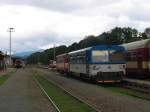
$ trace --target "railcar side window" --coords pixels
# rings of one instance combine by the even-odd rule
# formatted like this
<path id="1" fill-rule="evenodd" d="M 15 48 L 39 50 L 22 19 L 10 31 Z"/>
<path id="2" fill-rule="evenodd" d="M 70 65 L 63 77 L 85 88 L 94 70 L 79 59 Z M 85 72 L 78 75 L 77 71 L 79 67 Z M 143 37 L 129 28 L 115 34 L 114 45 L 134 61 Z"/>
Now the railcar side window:
<path id="1" fill-rule="evenodd" d="M 58 62 L 56 63 L 63 63 L 64 62 L 64 58 L 62 57 L 58 57 L 56 61 Z"/>
<path id="2" fill-rule="evenodd" d="M 77 56 L 73 56 L 75 57 L 70 57 L 70 63 L 75 64 L 75 63 L 79 64 L 83 64 L 86 63 L 86 58 L 85 57 Z"/>
<path id="3" fill-rule="evenodd" d="M 86 53 L 82 52 L 81 52 L 74 54 L 70 55 L 70 59 L 69 57 L 70 60 L 70 63 L 75 64 L 85 64 L 86 62 Z"/>
<path id="4" fill-rule="evenodd" d="M 109 51 L 110 57 L 109 55 L 110 59 L 111 62 L 115 62 L 124 61 L 125 60 L 125 56 L 123 51 L 119 51 L 111 50 L 113 51 Z"/>
<path id="5" fill-rule="evenodd" d="M 77 59 L 77 63 L 80 64 L 85 64 L 86 62 L 86 58 L 83 56 L 78 56 Z"/>
<path id="6" fill-rule="evenodd" d="M 96 51 L 92 51 L 92 61 L 95 62 L 108 62 L 109 60 L 109 56 L 108 51 L 102 51 L 96 50 L 98 51 L 94 50 Z"/>

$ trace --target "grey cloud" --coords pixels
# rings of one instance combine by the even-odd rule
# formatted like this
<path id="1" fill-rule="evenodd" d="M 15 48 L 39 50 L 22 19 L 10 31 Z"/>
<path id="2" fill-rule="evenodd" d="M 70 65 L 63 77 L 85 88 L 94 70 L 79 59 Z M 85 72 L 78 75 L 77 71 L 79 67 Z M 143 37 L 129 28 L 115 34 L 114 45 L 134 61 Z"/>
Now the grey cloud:
<path id="1" fill-rule="evenodd" d="M 102 14 L 109 16 L 107 17 L 111 17 L 115 19 L 115 18 L 117 19 L 121 16 L 125 16 L 129 18 L 132 22 L 141 21 L 142 23 L 142 21 L 146 22 L 150 22 L 150 9 L 149 4 L 150 6 L 150 1 L 143 0 L 143 2 L 139 0 L 135 1 L 137 0 L 128 0 L 131 2 L 127 3 L 129 2 L 121 2 L 119 3 L 118 1 L 118 5 L 115 6 L 115 3 L 107 6 L 99 7 L 98 8 L 93 10 L 93 14 L 95 10 L 100 10 L 100 13 L 104 13 Z M 119 0 L 122 1 L 124 0 Z"/>
<path id="2" fill-rule="evenodd" d="M 78 7 L 76 6 L 67 4 L 67 3 L 62 0 L 41 0 L 43 1 L 39 0 L 2 0 L 0 3 L 3 4 L 7 4 L 22 5 L 29 5 L 38 7 L 52 10 L 57 11 L 70 11 Z"/>
<path id="3" fill-rule="evenodd" d="M 79 10 L 85 8 L 98 6 L 102 6 L 118 2 L 118 1 L 122 1 L 120 0 L 114 0 L 116 1 L 112 0 L 41 0 L 43 1 L 39 0 L 1 0 L 0 3 L 1 4 L 7 4 L 22 5 L 29 5 L 38 7 L 47 9 L 56 11 L 65 12 L 70 12 L 74 10 Z"/>
<path id="4" fill-rule="evenodd" d="M 40 34 L 42 35 L 37 35 L 30 37 L 32 38 L 17 39 L 14 41 L 14 48 L 18 49 L 16 50 L 21 50 L 26 49 L 35 50 L 39 49 L 39 46 L 43 46 L 48 44 L 53 43 L 57 41 L 57 35 L 53 34 Z"/>
<path id="5" fill-rule="evenodd" d="M 68 40 L 64 38 L 68 38 L 66 37 L 62 37 L 62 39 L 59 38 L 57 34 L 51 33 L 47 34 L 45 33 L 43 34 L 33 36 L 30 38 L 19 39 L 13 40 L 12 46 L 13 50 L 13 51 L 18 52 L 27 50 L 27 49 L 32 51 L 40 49 L 39 47 L 40 47 L 52 44 L 52 45 L 56 43 L 60 43 L 63 44 L 68 45 L 74 42 L 73 39 L 71 40 L 72 39 Z M 4 51 L 8 50 L 9 49 L 5 49 Z"/>
<path id="6" fill-rule="evenodd" d="M 142 21 L 149 22 L 150 20 L 150 15 L 149 11 L 150 13 L 150 8 L 148 9 L 143 8 L 145 7 L 139 7 L 137 8 L 136 6 L 132 8 L 131 11 L 126 12 L 126 16 L 127 15 L 134 21 Z"/>
<path id="7" fill-rule="evenodd" d="M 15 52 L 26 51 L 27 49 L 30 50 L 38 50 L 39 48 L 39 46 L 43 46 L 45 45 L 52 44 L 58 41 L 57 36 L 56 34 L 40 34 L 42 35 L 37 35 L 33 36 L 30 38 L 15 38 L 13 39 L 12 37 L 12 51 Z M 1 48 L 0 50 L 5 51 L 3 52 L 8 51 L 9 51 L 9 43 L 9 39 L 7 39 L 3 38 L 2 41 L 3 39 L 3 43 L 1 43 L 0 48 Z M 7 42 L 8 44 L 6 44 Z"/>

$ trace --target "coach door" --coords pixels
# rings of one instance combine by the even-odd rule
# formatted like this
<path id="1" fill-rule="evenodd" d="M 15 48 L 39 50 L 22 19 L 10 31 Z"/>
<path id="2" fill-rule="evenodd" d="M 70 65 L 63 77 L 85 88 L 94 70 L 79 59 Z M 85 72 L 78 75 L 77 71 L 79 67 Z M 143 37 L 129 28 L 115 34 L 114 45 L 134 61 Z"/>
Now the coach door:
<path id="1" fill-rule="evenodd" d="M 148 53 L 148 71 L 150 75 L 150 46 L 149 44 Z M 150 77 L 150 76 L 149 75 L 149 77 Z"/>
<path id="2" fill-rule="evenodd" d="M 143 66 L 142 68 L 143 58 L 143 53 L 141 49 L 139 49 L 136 51 L 136 55 L 138 67 L 137 71 L 140 75 L 142 72 L 142 70 Z"/>

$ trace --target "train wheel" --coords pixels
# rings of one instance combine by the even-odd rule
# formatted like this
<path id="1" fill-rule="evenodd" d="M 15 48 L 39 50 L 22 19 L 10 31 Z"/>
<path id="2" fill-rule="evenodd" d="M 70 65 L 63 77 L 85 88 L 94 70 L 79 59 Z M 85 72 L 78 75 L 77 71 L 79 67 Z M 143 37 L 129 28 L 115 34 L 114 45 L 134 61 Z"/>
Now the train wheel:
<path id="1" fill-rule="evenodd" d="M 81 74 L 80 72 L 80 79 L 84 79 L 84 74 Z"/>
<path id="2" fill-rule="evenodd" d="M 93 83 L 97 83 L 98 82 L 96 77 L 90 77 L 90 81 Z"/>

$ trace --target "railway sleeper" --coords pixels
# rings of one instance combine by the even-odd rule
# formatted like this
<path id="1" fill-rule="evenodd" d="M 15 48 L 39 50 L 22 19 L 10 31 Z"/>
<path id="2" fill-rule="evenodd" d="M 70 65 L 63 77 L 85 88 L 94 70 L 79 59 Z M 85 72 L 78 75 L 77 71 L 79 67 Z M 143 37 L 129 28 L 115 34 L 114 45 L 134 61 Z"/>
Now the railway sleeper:
<path id="1" fill-rule="evenodd" d="M 150 93 L 150 85 L 140 84 L 138 83 L 126 82 L 125 87 L 129 88 L 143 92 L 148 93 Z"/>

